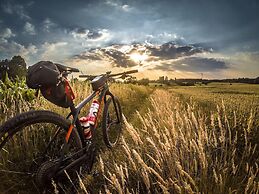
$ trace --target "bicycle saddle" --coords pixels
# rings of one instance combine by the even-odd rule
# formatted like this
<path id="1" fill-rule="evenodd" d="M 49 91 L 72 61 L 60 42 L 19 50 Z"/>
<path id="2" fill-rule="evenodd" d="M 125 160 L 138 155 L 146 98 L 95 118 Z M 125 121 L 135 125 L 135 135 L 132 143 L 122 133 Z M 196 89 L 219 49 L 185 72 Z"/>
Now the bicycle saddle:
<path id="1" fill-rule="evenodd" d="M 59 71 L 64 72 L 64 71 L 75 72 L 79 72 L 79 69 L 71 67 L 66 66 L 56 63 L 55 64 L 59 70 Z"/>

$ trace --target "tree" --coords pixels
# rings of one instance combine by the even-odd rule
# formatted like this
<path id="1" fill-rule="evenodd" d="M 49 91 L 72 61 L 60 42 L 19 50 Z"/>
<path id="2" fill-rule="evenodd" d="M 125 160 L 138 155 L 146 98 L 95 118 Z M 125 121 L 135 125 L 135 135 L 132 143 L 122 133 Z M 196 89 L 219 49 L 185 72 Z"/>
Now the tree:
<path id="1" fill-rule="evenodd" d="M 13 79 L 17 77 L 20 78 L 26 76 L 27 71 L 26 66 L 25 60 L 20 56 L 14 56 L 9 63 L 9 72 L 8 72 L 11 79 Z"/>
<path id="2" fill-rule="evenodd" d="M 14 79 L 18 77 L 18 78 L 22 78 L 22 77 L 26 76 L 27 71 L 26 64 L 25 60 L 20 56 L 14 56 L 11 60 L 7 60 L 7 59 L 0 62 L 0 78 L 3 79 L 3 78 L 6 73 L 7 72 L 10 79 L 14 80 Z"/>
<path id="3" fill-rule="evenodd" d="M 9 68 L 8 67 L 8 60 L 7 59 L 0 62 L 0 80 L 4 80 Z"/>
<path id="4" fill-rule="evenodd" d="M 144 78 L 140 80 L 137 82 L 141 85 L 148 85 L 150 81 L 149 80 L 148 78 Z"/>

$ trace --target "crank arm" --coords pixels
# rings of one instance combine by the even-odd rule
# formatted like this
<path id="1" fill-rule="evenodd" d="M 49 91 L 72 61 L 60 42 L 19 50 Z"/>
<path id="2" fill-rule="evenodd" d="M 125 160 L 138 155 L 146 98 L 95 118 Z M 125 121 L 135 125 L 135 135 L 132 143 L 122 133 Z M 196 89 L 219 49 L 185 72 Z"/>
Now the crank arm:
<path id="1" fill-rule="evenodd" d="M 63 174 L 65 170 L 68 170 L 74 167 L 75 166 L 77 166 L 87 158 L 87 155 L 84 155 L 82 156 L 76 160 L 72 162 L 60 170 L 56 173 L 56 176 L 59 176 Z"/>
<path id="2" fill-rule="evenodd" d="M 86 150 L 86 153 L 91 145 L 90 143 L 89 145 L 88 145 L 80 150 L 72 154 L 72 155 L 65 158 L 61 161 L 62 163 L 67 161 L 73 158 L 78 154 L 81 152 L 85 152 Z"/>

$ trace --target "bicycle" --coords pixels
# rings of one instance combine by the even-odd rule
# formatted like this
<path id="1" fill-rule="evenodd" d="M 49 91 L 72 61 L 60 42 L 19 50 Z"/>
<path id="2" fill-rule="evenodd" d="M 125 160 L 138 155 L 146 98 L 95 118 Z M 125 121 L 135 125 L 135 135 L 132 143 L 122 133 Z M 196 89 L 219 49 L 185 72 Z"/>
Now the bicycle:
<path id="1" fill-rule="evenodd" d="M 10 192 L 26 190 L 26 193 L 31 192 L 48 192 L 57 189 L 64 192 L 73 192 L 76 188 L 75 183 L 83 172 L 90 173 L 94 164 L 96 148 L 95 141 L 95 133 L 102 115 L 102 129 L 104 142 L 107 147 L 112 148 L 118 143 L 122 128 L 122 110 L 118 98 L 110 92 L 108 83 L 111 78 L 116 77 L 125 78 L 129 74 L 136 73 L 138 70 L 133 70 L 115 74 L 109 72 L 96 76 L 87 75 L 79 77 L 85 77 L 90 80 L 93 89 L 92 93 L 77 105 L 73 104 L 73 99 L 69 105 L 70 111 L 66 118 L 54 112 L 46 110 L 34 110 L 17 115 L 4 123 L 0 128 L 0 181 L 1 179 L 0 191 L 7 193 Z M 92 138 L 86 140 L 84 136 L 83 129 L 78 117 L 81 110 L 88 103 L 92 101 L 96 96 L 100 106 L 97 113 L 97 120 L 94 125 L 90 125 L 90 129 L 92 133 Z M 65 80 L 64 83 L 69 87 L 69 83 L 67 78 L 68 74 L 80 71 L 77 69 L 57 64 L 61 74 L 61 79 Z M 70 89 L 69 98 L 74 99 L 74 94 L 71 88 L 67 88 Z"/>

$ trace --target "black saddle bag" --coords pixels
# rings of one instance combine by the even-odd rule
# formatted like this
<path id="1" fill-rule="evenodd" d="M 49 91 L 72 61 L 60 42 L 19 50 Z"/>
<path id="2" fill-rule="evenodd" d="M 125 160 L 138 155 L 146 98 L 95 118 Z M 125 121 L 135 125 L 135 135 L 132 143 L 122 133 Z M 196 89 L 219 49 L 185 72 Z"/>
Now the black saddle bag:
<path id="1" fill-rule="evenodd" d="M 72 91 L 72 90 L 69 85 L 62 77 L 60 72 L 55 64 L 49 61 L 42 61 L 33 65 L 28 68 L 28 73 L 26 77 L 26 82 L 28 87 L 34 89 L 40 89 L 41 92 L 44 97 L 44 98 L 58 106 L 62 107 L 67 108 L 71 105 L 72 99 L 69 92 Z"/>
<path id="2" fill-rule="evenodd" d="M 58 83 L 60 76 L 60 72 L 55 64 L 49 61 L 41 61 L 31 66 L 29 66 L 27 75 L 26 80 L 26 82 L 29 88 L 36 89 L 43 87 L 56 85 Z"/>

